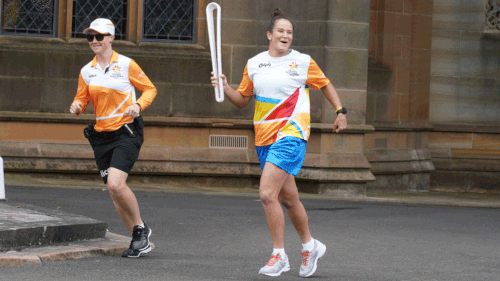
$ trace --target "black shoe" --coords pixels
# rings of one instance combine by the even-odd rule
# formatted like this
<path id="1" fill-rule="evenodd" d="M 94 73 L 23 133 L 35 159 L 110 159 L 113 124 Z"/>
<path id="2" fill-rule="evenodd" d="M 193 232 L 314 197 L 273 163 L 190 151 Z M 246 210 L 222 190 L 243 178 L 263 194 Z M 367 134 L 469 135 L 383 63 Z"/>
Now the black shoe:
<path id="1" fill-rule="evenodd" d="M 152 232 L 150 228 L 144 223 L 145 227 L 144 228 L 137 226 L 139 225 L 134 226 L 133 231 L 132 238 L 129 249 L 125 250 L 122 254 L 122 257 L 137 258 L 142 254 L 148 253 L 152 250 L 150 245 L 149 238 Z"/>

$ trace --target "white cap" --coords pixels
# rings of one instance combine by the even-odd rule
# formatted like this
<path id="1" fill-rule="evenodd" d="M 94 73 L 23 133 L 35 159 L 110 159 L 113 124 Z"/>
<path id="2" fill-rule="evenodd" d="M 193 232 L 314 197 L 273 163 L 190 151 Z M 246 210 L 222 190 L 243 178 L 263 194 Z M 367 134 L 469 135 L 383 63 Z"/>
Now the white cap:
<path id="1" fill-rule="evenodd" d="M 108 34 L 115 35 L 115 27 L 113 23 L 108 19 L 104 18 L 98 18 L 91 23 L 89 28 L 86 29 L 82 32 L 87 35 L 89 31 L 92 30 L 102 34 Z"/>

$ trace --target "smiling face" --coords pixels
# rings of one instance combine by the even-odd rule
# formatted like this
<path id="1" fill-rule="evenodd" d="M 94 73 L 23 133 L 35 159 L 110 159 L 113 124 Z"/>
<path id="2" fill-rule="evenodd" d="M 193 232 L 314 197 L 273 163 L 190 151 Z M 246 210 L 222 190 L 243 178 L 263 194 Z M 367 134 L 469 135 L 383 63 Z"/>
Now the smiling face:
<path id="1" fill-rule="evenodd" d="M 90 48 L 94 51 L 95 54 L 103 54 L 109 49 L 111 49 L 111 43 L 114 39 L 116 37 L 112 35 L 104 36 L 104 39 L 101 41 L 99 41 L 94 37 L 93 41 L 89 43 Z M 87 33 L 90 35 L 95 35 L 99 33 L 93 30 L 91 30 Z"/>
<path id="2" fill-rule="evenodd" d="M 290 47 L 293 37 L 293 25 L 289 20 L 285 19 L 276 20 L 272 33 L 268 31 L 267 33 L 267 37 L 269 41 L 269 54 L 274 57 L 279 57 L 284 56 L 288 54 L 288 48 Z"/>

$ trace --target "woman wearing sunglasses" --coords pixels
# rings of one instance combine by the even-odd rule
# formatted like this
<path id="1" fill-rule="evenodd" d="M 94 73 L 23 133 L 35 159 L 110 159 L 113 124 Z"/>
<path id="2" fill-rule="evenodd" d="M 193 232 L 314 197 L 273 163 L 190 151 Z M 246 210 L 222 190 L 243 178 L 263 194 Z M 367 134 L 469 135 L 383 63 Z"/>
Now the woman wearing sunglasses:
<path id="1" fill-rule="evenodd" d="M 76 97 L 70 107 L 70 112 L 78 116 L 84 111 L 91 100 L 96 118 L 96 125 L 90 125 L 84 130 L 84 134 L 88 139 L 93 149 L 98 168 L 102 178 L 108 189 L 116 209 L 125 225 L 132 234 L 132 239 L 129 249 L 123 252 L 122 257 L 137 257 L 151 251 L 149 240 L 151 229 L 142 221 L 135 195 L 126 184 L 126 180 L 139 155 L 140 149 L 144 140 L 143 133 L 144 123 L 139 113 L 151 104 L 157 93 L 156 88 L 135 61 L 117 53 L 112 50 L 112 42 L 115 37 L 115 27 L 109 19 L 100 18 L 93 21 L 88 29 L 84 30 L 90 47 L 96 55 L 93 60 L 83 67 L 80 73 Z M 136 99 L 134 86 L 142 92 L 141 98 Z"/>

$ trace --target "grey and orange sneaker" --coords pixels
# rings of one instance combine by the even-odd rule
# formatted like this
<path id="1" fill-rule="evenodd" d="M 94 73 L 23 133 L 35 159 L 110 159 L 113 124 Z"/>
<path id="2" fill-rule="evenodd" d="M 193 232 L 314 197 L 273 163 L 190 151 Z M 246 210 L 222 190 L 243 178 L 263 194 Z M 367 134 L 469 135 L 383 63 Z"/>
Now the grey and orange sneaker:
<path id="1" fill-rule="evenodd" d="M 284 255 L 284 256 L 278 253 L 279 254 L 273 255 L 275 256 L 272 255 L 270 259 L 266 265 L 259 270 L 259 274 L 270 276 L 274 276 L 272 277 L 278 276 L 283 272 L 289 271 L 290 270 L 290 266 L 288 256 Z"/>
<path id="2" fill-rule="evenodd" d="M 299 275 L 302 277 L 309 277 L 314 274 L 317 268 L 317 263 L 320 258 L 325 254 L 326 250 L 326 246 L 317 240 L 315 238 L 314 243 L 314 247 L 312 251 L 302 251 L 301 255 L 303 255 L 303 261 L 301 266 L 300 269 Z"/>

